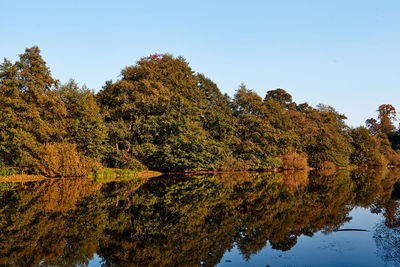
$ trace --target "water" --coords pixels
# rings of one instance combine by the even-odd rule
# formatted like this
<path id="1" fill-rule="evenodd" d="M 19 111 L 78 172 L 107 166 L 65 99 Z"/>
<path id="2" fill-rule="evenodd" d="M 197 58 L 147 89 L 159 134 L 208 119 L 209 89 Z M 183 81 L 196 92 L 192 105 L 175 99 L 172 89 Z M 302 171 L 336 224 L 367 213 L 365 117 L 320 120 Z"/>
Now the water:
<path id="1" fill-rule="evenodd" d="M 236 248 L 224 255 L 219 266 L 266 266 L 267 264 L 271 266 L 387 266 L 390 262 L 386 262 L 379 257 L 376 244 L 373 237 L 376 226 L 382 221 L 380 216 L 372 214 L 368 209 L 361 208 L 357 208 L 350 212 L 351 221 L 345 224 L 340 228 L 351 229 L 364 229 L 368 231 L 342 231 L 325 234 L 321 231 L 315 233 L 313 237 L 303 236 L 299 237 L 296 245 L 288 251 L 273 250 L 270 245 L 265 246 L 262 250 L 252 256 L 250 261 L 245 261 Z"/>
<path id="2" fill-rule="evenodd" d="M 0 183 L 0 265 L 35 266 L 40 265 L 63 266 L 269 266 L 400 266 L 400 183 L 400 169 L 380 169 L 330 172 L 244 173 L 136 179 L 118 182 L 94 181 L 83 179 L 65 179 L 18 183 Z"/>

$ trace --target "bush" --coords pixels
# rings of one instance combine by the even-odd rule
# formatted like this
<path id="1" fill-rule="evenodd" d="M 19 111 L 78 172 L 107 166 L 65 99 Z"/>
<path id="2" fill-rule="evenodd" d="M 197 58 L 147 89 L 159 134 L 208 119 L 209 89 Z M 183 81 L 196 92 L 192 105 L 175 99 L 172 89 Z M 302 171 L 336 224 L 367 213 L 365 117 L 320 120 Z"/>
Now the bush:
<path id="1" fill-rule="evenodd" d="M 329 161 L 325 161 L 321 163 L 319 167 L 319 169 L 334 169 L 336 168 L 335 164 Z"/>
<path id="2" fill-rule="evenodd" d="M 378 152 L 374 153 L 373 153 L 368 162 L 368 166 L 387 166 L 389 164 L 389 160 L 383 155 Z"/>
<path id="3" fill-rule="evenodd" d="M 37 174 L 41 174 L 48 177 L 79 177 L 88 175 L 93 169 L 99 168 L 99 164 L 96 160 L 86 157 L 76 149 L 76 144 L 66 143 L 50 143 L 42 146 L 37 153 L 37 162 L 33 168 L 33 172 Z"/>
<path id="4" fill-rule="evenodd" d="M 137 171 L 146 170 L 147 168 L 135 158 L 127 153 L 123 152 L 118 153 L 120 154 L 111 154 L 109 155 L 107 160 L 113 168 L 126 169 Z"/>
<path id="5" fill-rule="evenodd" d="M 15 175 L 17 173 L 14 168 L 10 167 L 5 167 L 0 165 L 0 177 L 5 177 Z"/>
<path id="6" fill-rule="evenodd" d="M 124 169 L 123 169 L 102 168 L 92 172 L 89 176 L 89 178 L 93 178 L 97 180 L 120 179 L 127 178 L 137 178 L 138 174 L 138 172 L 134 170 Z"/>
<path id="7" fill-rule="evenodd" d="M 282 177 L 282 181 L 285 186 L 292 190 L 296 190 L 300 188 L 299 187 L 307 185 L 308 181 L 309 174 L 309 170 L 305 170 L 295 171 L 291 170 L 289 171 L 284 171 Z"/>
<path id="8" fill-rule="evenodd" d="M 283 155 L 281 159 L 282 161 L 282 168 L 285 170 L 299 170 L 306 169 L 308 168 L 307 157 L 306 153 L 299 153 L 293 150 L 292 150 Z"/>
<path id="9" fill-rule="evenodd" d="M 391 150 L 393 151 L 387 151 L 389 152 L 385 153 L 385 157 L 390 165 L 400 165 L 400 154 L 399 154 L 395 151 Z"/>

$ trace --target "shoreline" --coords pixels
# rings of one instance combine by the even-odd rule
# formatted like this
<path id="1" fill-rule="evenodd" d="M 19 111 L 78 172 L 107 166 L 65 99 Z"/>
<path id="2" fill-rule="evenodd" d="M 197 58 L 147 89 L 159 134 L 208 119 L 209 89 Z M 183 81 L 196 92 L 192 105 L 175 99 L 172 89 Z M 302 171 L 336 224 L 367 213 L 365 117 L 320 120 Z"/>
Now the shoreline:
<path id="1" fill-rule="evenodd" d="M 400 167 L 400 166 L 390 165 L 388 166 L 357 166 L 339 167 L 327 169 L 312 168 L 302 169 L 287 169 L 277 168 L 258 170 L 208 170 L 188 171 L 166 172 L 164 173 L 156 171 L 148 170 L 137 172 L 136 178 L 146 179 L 164 176 L 182 175 L 187 176 L 197 175 L 216 174 L 243 173 L 247 173 L 280 172 L 284 172 L 288 171 L 292 172 L 301 171 L 307 171 L 330 170 L 351 170 L 360 169 L 358 170 L 369 169 L 392 168 Z M 45 180 L 75 179 L 92 179 L 96 180 L 96 178 L 90 177 L 46 177 L 41 175 L 25 174 L 18 174 L 16 175 L 0 177 L 0 182 L 35 182 Z M 109 181 L 120 181 L 119 177 L 124 177 L 122 176 L 116 176 L 112 178 L 104 178 Z M 102 180 L 103 178 L 99 178 L 97 179 Z"/>
<path id="2" fill-rule="evenodd" d="M 400 166 L 393 165 L 390 165 L 386 166 L 349 166 L 345 167 L 325 168 L 316 168 L 312 167 L 303 169 L 290 169 L 276 168 L 257 170 L 206 170 L 190 171 L 186 171 L 166 172 L 162 174 L 167 176 L 176 175 L 186 175 L 207 174 L 230 173 L 239 173 L 243 172 L 250 173 L 259 172 L 257 173 L 270 172 L 274 172 L 297 171 L 305 171 L 328 170 L 342 170 L 349 169 L 347 170 L 360 169 L 370 169 L 389 168 L 393 168 L 400 167 Z"/>
<path id="3" fill-rule="evenodd" d="M 3 182 L 36 182 L 46 180 L 53 180 L 74 179 L 85 179 L 96 180 L 96 178 L 88 177 L 90 176 L 76 177 L 46 177 L 41 175 L 25 174 L 15 174 L 17 175 L 6 176 L 0 177 L 0 183 Z M 134 178 L 147 179 L 157 177 L 163 175 L 163 173 L 155 171 L 151 171 L 147 170 L 145 171 L 141 171 L 136 173 L 136 177 Z M 113 181 L 119 181 L 121 180 L 117 177 L 122 177 L 116 175 L 115 177 L 111 178 L 109 178 L 105 177 L 104 180 Z M 99 178 L 100 181 L 104 178 Z"/>

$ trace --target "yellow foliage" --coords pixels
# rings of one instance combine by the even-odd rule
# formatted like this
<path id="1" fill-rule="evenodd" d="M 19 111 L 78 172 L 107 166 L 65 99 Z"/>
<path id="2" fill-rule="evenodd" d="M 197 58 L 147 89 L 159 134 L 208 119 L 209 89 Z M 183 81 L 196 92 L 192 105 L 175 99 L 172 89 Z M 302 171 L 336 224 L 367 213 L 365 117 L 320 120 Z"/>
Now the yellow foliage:
<path id="1" fill-rule="evenodd" d="M 400 155 L 395 151 L 387 151 L 389 152 L 384 154 L 384 155 L 388 162 L 388 164 L 393 165 L 400 165 Z"/>
<path id="2" fill-rule="evenodd" d="M 374 153 L 371 157 L 371 158 L 368 162 L 368 166 L 386 166 L 388 165 L 390 161 L 388 155 L 385 156 L 385 155 L 378 153 Z"/>
<path id="3" fill-rule="evenodd" d="M 78 152 L 76 148 L 76 144 L 64 143 L 50 143 L 42 146 L 39 150 L 37 154 L 38 160 L 34 168 L 34 173 L 41 174 L 48 177 L 80 177 L 88 175 L 94 168 L 98 167 L 99 163 L 92 159 L 85 157 L 82 153 Z"/>
<path id="4" fill-rule="evenodd" d="M 283 172 L 282 181 L 283 184 L 290 189 L 294 191 L 296 191 L 299 187 L 308 185 L 308 181 L 309 171 L 307 170 L 301 170 L 299 171 L 287 171 Z"/>
<path id="5" fill-rule="evenodd" d="M 94 182 L 88 179 L 47 179 L 44 183 L 36 184 L 38 186 L 34 189 L 40 194 L 40 204 L 41 210 L 45 211 L 62 212 L 76 209 L 76 203 L 80 200 L 85 196 L 93 194 L 99 190 L 102 185 Z"/>
<path id="6" fill-rule="evenodd" d="M 305 153 L 299 153 L 293 150 L 288 152 L 281 157 L 282 163 L 282 168 L 285 170 L 297 170 L 308 169 L 307 156 Z"/>
<path id="7" fill-rule="evenodd" d="M 325 161 L 321 163 L 319 167 L 321 169 L 334 169 L 336 168 L 335 164 L 329 161 Z"/>

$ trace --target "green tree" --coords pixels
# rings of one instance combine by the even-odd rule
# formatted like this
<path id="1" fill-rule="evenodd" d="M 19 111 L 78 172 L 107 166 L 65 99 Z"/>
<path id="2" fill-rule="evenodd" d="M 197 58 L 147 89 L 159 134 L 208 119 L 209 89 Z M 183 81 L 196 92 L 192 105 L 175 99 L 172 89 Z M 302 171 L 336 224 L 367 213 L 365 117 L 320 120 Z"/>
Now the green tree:
<path id="1" fill-rule="evenodd" d="M 377 120 L 373 118 L 367 120 L 366 124 L 372 135 L 373 135 L 378 139 L 380 153 L 383 155 L 388 163 L 394 165 L 400 165 L 400 154 L 393 149 L 397 149 L 399 140 L 398 136 L 398 132 L 395 131 L 394 121 L 396 120 L 396 112 L 395 108 L 391 105 L 387 104 L 381 104 L 378 109 L 378 118 Z"/>
<path id="2" fill-rule="evenodd" d="M 107 132 L 103 117 L 100 113 L 100 109 L 96 101 L 94 93 L 85 86 L 79 88 L 78 84 L 73 80 L 68 81 L 70 82 L 60 87 L 58 92 L 66 107 L 68 115 L 67 116 L 67 134 L 65 137 L 65 141 L 72 143 L 76 143 L 79 151 L 83 152 L 86 156 L 98 159 L 102 159 L 106 152 Z"/>
<path id="3" fill-rule="evenodd" d="M 269 100 L 273 100 L 277 102 L 282 106 L 285 108 L 293 108 L 295 104 L 292 100 L 292 96 L 284 90 L 279 88 L 277 89 L 268 91 L 266 95 L 264 100 L 266 101 Z"/>
<path id="4" fill-rule="evenodd" d="M 27 109 L 26 103 L 22 98 L 19 88 L 18 70 L 16 66 L 6 59 L 0 66 L 0 148 L 0 154 L 2 163 L 9 166 L 17 166 L 24 163 L 20 162 L 28 156 L 26 151 L 24 150 L 24 146 L 28 145 L 32 142 L 34 142 L 34 137 L 30 134 L 24 131 L 24 126 L 23 111 Z"/>
<path id="5" fill-rule="evenodd" d="M 200 118 L 202 118 L 204 128 L 218 144 L 221 149 L 216 159 L 217 168 L 222 169 L 232 170 L 236 168 L 243 169 L 243 168 L 233 156 L 234 137 L 236 124 L 236 119 L 233 115 L 233 112 L 230 106 L 231 100 L 227 94 L 222 94 L 216 84 L 202 74 L 197 74 L 198 82 L 198 88 L 204 93 L 205 99 L 204 115 Z"/>
<path id="6" fill-rule="evenodd" d="M 356 165 L 361 166 L 387 165 L 387 163 L 382 155 L 379 150 L 379 142 L 376 137 L 370 135 L 370 132 L 364 127 L 359 127 L 355 129 L 352 129 L 351 134 L 352 140 L 353 152 L 351 155 L 351 162 Z"/>
<path id="7" fill-rule="evenodd" d="M 281 103 L 267 97 L 264 102 L 254 91 L 248 90 L 243 83 L 235 94 L 232 104 L 235 116 L 238 120 L 236 130 L 237 143 L 235 153 L 236 156 L 246 162 L 251 169 L 262 169 L 275 168 L 281 166 L 280 156 L 288 150 L 296 141 L 297 137 L 294 132 L 293 124 L 291 122 L 289 115 Z"/>
<path id="8" fill-rule="evenodd" d="M 200 89 L 199 80 L 183 58 L 175 58 L 170 55 L 152 55 L 138 61 L 136 65 L 125 68 L 121 73 L 123 78 L 115 83 L 109 82 L 97 96 L 100 104 L 104 112 L 110 137 L 111 146 L 115 147 L 114 156 L 121 155 L 125 158 L 134 158 L 150 168 L 158 170 L 181 170 L 212 169 L 216 167 L 216 163 L 223 155 L 223 149 L 204 127 L 207 107 L 205 91 Z"/>
<path id="9" fill-rule="evenodd" d="M 52 78 L 49 68 L 46 66 L 46 62 L 41 57 L 39 48 L 34 46 L 25 50 L 25 53 L 20 55 L 20 60 L 16 62 L 16 67 L 18 68 L 20 84 L 19 90 L 22 92 L 22 96 L 29 106 L 29 113 L 32 117 L 32 121 L 31 130 L 35 135 L 39 142 L 60 141 L 65 133 L 64 122 L 64 118 L 66 114 L 66 110 L 61 99 L 56 94 L 55 89 L 58 83 L 57 81 Z"/>
<path id="10" fill-rule="evenodd" d="M 65 134 L 64 120 L 66 113 L 65 107 L 61 99 L 55 94 L 54 89 L 57 83 L 51 76 L 50 71 L 41 56 L 39 48 L 35 46 L 29 49 L 26 49 L 25 53 L 20 55 L 20 60 L 13 64 L 7 60 L 1 65 L 0 74 L 0 80 L 1 100 L 0 111 L 1 114 L 0 123 L 3 130 L 0 139 L 0 154 L 7 165 L 29 170 L 35 162 L 35 153 L 38 149 L 40 144 L 53 141 L 60 142 Z"/>
<path id="11" fill-rule="evenodd" d="M 295 125 L 296 134 L 300 137 L 300 146 L 301 150 L 307 152 L 309 164 L 312 167 L 322 167 L 327 162 L 333 163 L 337 166 L 348 166 L 350 155 L 352 151 L 351 143 L 351 139 L 348 128 L 344 122 L 345 116 L 339 113 L 330 106 L 320 105 L 316 109 L 311 107 L 307 104 L 300 104 L 294 110 L 290 112 L 292 120 Z"/>

